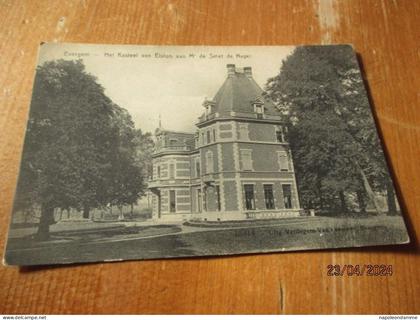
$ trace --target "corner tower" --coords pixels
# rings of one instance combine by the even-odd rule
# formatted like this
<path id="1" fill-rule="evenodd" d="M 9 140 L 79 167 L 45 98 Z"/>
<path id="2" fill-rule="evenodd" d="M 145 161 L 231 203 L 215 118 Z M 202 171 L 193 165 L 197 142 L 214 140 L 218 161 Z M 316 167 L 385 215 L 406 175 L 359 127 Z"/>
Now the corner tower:
<path id="1" fill-rule="evenodd" d="M 264 218 L 299 215 L 300 208 L 292 158 L 287 138 L 287 128 L 273 102 L 263 96 L 263 91 L 253 78 L 251 67 L 237 68 L 232 64 L 228 64 L 226 79 L 212 100 L 203 101 L 204 112 L 198 119 L 197 127 L 196 146 L 199 151 L 199 159 L 196 165 L 201 168 L 200 186 L 196 190 L 202 203 L 201 218 L 209 220 L 229 220 L 249 218 Z"/>

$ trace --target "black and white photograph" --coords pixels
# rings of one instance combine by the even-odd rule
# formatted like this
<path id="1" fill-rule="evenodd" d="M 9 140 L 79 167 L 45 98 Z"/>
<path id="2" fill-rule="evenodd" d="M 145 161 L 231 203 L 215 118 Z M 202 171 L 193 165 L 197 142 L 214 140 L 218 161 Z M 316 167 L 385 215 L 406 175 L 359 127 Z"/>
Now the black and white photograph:
<path id="1" fill-rule="evenodd" d="M 226 255 L 404 244 L 409 240 L 397 195 L 378 132 L 356 54 L 351 45 L 285 46 L 152 46 L 43 43 L 40 47 L 11 221 L 4 260 L 4 264 L 23 266 L 108 261 Z"/>

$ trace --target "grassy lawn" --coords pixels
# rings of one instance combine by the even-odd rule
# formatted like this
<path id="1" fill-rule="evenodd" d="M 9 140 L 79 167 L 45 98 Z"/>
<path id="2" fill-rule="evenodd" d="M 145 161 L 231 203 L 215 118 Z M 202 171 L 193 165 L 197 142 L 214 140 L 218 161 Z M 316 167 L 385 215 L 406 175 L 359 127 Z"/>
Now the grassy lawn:
<path id="1" fill-rule="evenodd" d="M 396 243 L 404 243 L 408 241 L 404 224 L 401 217 L 394 217 L 378 216 L 378 217 L 351 219 L 322 217 L 317 219 L 313 218 L 297 220 L 291 220 L 290 223 L 272 222 L 272 225 L 264 225 L 239 229 L 209 231 L 179 236 L 183 242 L 195 250 L 195 254 L 202 254 L 206 255 L 272 251 L 332 248 L 347 247 L 357 247 L 371 245 L 380 245 Z"/>
<path id="2" fill-rule="evenodd" d="M 180 257 L 202 255 L 216 255 L 242 253 L 331 248 L 368 246 L 407 242 L 407 238 L 404 225 L 401 217 L 378 216 L 374 217 L 353 219 L 320 217 L 270 221 L 260 222 L 254 226 L 235 224 L 236 228 L 218 226 L 222 228 L 192 228 L 182 231 L 180 226 L 169 226 L 127 227 L 124 232 L 116 230 L 110 232 L 75 235 L 61 234 L 62 237 L 71 237 L 71 241 L 62 242 L 58 241 L 48 242 L 42 244 L 30 243 L 19 243 L 14 240 L 8 245 L 7 261 L 11 264 L 24 264 L 22 265 L 81 262 L 89 262 L 107 260 L 134 259 L 152 259 L 164 257 Z"/>
<path id="3" fill-rule="evenodd" d="M 173 225 L 157 225 L 155 226 L 133 226 L 131 227 L 117 226 L 110 228 L 102 229 L 92 229 L 76 231 L 74 230 L 69 231 L 69 230 L 51 233 L 50 240 L 41 242 L 37 241 L 34 241 L 32 235 L 26 236 L 21 238 L 9 240 L 8 244 L 8 248 L 11 249 L 47 247 L 54 247 L 64 243 L 74 243 L 75 247 L 79 243 L 86 244 L 98 241 L 115 241 L 136 238 L 140 236 L 145 237 L 156 236 L 181 232 L 181 227 Z"/>

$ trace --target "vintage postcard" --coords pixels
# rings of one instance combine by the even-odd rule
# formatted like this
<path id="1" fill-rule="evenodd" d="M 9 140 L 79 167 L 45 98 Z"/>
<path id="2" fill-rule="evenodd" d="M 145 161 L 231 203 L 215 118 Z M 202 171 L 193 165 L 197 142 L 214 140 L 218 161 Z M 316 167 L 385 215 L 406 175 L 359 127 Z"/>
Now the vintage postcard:
<path id="1" fill-rule="evenodd" d="M 4 263 L 11 265 L 37 265 L 134 259 L 148 259 L 385 245 L 408 243 L 409 239 L 375 125 L 355 53 L 350 45 L 312 46 L 145 46 L 66 44 L 49 43 L 41 45 Z"/>

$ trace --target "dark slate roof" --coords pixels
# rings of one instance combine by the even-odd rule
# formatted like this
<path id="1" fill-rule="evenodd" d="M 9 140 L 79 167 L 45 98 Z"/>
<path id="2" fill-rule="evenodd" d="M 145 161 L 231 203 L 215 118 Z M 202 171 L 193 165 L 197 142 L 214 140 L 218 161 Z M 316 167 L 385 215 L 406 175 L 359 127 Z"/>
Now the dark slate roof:
<path id="1" fill-rule="evenodd" d="M 177 147 L 184 147 L 184 146 L 188 148 L 188 150 L 194 150 L 195 148 L 195 134 L 193 133 L 182 132 L 163 129 L 157 129 L 155 133 L 157 137 L 159 135 L 164 135 L 164 143 L 166 146 L 166 148 Z"/>
<path id="2" fill-rule="evenodd" d="M 278 115 L 279 114 L 273 103 L 269 100 L 262 97 L 263 91 L 253 78 L 248 76 L 244 73 L 237 70 L 233 74 L 229 75 L 212 100 L 215 104 L 214 112 L 224 113 L 232 111 L 235 112 L 254 112 L 253 102 L 258 99 L 264 101 L 265 113 Z"/>

